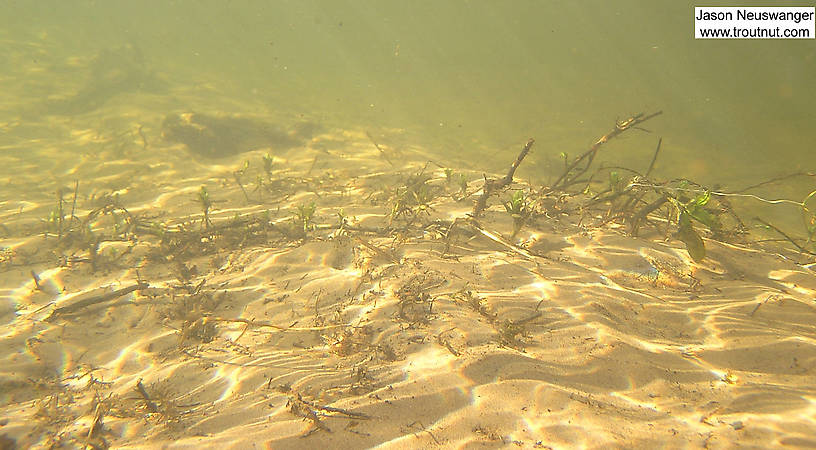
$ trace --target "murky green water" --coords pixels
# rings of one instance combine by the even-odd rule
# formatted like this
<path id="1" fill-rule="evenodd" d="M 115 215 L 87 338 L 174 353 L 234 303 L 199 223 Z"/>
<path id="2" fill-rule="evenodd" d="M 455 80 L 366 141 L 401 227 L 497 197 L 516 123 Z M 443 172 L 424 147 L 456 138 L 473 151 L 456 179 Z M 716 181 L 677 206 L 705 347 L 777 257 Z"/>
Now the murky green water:
<path id="1" fill-rule="evenodd" d="M 546 167 L 556 163 L 559 152 L 577 153 L 606 131 L 615 119 L 638 111 L 663 109 L 667 114 L 652 128 L 666 140 L 663 173 L 737 184 L 761 173 L 771 175 L 811 167 L 816 160 L 811 148 L 816 136 L 813 120 L 815 58 L 813 41 L 699 41 L 693 39 L 692 4 L 683 2 L 601 1 L 563 2 L 513 1 L 387 2 L 333 1 L 219 2 L 50 2 L 6 4 L 3 16 L 5 41 L 34 42 L 45 46 L 49 57 L 38 67 L 58 78 L 79 76 L 59 60 L 85 56 L 129 43 L 141 50 L 147 66 L 177 82 L 197 82 L 204 73 L 218 90 L 232 93 L 249 108 L 267 108 L 318 115 L 334 122 L 406 128 L 442 151 L 484 153 L 486 149 L 512 150 L 532 135 L 540 142 L 534 158 Z M 637 163 L 650 156 L 655 138 L 636 137 L 617 145 L 609 160 Z M 8 90 L 2 96 L 38 96 L 44 92 Z M 201 97 L 199 105 L 177 105 L 168 98 L 167 107 L 203 108 L 208 100 Z M 6 66 L 6 77 L 26 77 L 19 67 Z"/>

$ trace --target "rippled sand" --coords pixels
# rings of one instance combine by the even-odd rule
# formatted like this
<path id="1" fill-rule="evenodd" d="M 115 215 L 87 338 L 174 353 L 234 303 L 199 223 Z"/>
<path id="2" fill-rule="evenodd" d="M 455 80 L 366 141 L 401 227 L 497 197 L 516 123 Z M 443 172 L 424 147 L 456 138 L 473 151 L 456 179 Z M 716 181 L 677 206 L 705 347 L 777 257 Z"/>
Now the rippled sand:
<path id="1" fill-rule="evenodd" d="M 8 137 L 0 154 L 0 247 L 0 446 L 77 446 L 227 448 L 497 447 L 552 448 L 599 447 L 650 448 L 654 447 L 816 446 L 816 280 L 812 272 L 777 254 L 708 240 L 708 258 L 695 265 L 677 240 L 630 238 L 613 226 L 589 229 L 570 216 L 539 217 L 511 240 L 512 221 L 501 205 L 508 193 L 492 199 L 478 226 L 462 222 L 449 233 L 450 221 L 467 216 L 475 196 L 460 200 L 459 188 L 445 180 L 444 166 L 469 180 L 468 195 L 479 191 L 483 174 L 466 163 L 411 146 L 397 129 L 377 134 L 378 150 L 363 130 L 326 129 L 302 147 L 276 153 L 271 176 L 256 189 L 266 148 L 221 160 L 203 160 L 160 138 L 161 114 L 136 116 L 112 106 L 94 116 L 3 123 Z M 80 220 L 118 196 L 117 204 L 144 222 L 201 231 L 204 225 L 197 194 L 204 185 L 212 198 L 211 226 L 231 230 L 163 252 L 158 235 L 132 229 L 123 242 L 102 242 L 93 261 L 87 249 L 72 248 L 44 230 L 59 188 L 63 188 L 66 207 Z M 407 217 L 389 218 L 395 192 L 424 168 L 435 196 L 406 229 Z M 296 237 L 297 207 L 315 202 L 314 228 Z M 88 222 L 100 235 L 122 225 L 123 209 Z M 71 310 L 70 305 L 87 298 L 98 300 L 118 288 L 131 292 Z M 523 164 L 514 188 L 527 188 Z M 498 177 L 510 161 L 495 161 Z M 377 233 L 391 224 L 398 232 Z"/>

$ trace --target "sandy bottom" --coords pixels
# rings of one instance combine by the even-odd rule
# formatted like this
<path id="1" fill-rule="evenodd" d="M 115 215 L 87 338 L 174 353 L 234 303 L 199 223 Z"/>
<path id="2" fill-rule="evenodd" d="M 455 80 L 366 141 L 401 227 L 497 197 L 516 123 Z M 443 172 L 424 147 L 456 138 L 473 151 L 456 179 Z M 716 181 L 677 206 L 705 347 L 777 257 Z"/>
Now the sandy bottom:
<path id="1" fill-rule="evenodd" d="M 325 130 L 302 147 L 280 152 L 262 149 L 219 160 L 196 159 L 182 146 L 160 141 L 158 116 L 145 126 L 146 143 L 136 131 L 141 124 L 126 121 L 83 128 L 67 119 L 36 129 L 17 123 L 3 124 L 21 139 L 0 151 L 0 238 L 0 447 L 277 448 L 446 448 L 505 447 L 540 448 L 610 447 L 631 448 L 816 446 L 816 279 L 811 271 L 771 252 L 707 240 L 708 258 L 696 265 L 676 239 L 631 238 L 613 226 L 591 229 L 569 215 L 541 214 L 512 239 L 512 220 L 502 206 L 510 191 L 493 198 L 478 225 L 464 220 L 482 183 L 482 173 L 412 146 L 393 129 L 377 150 L 363 130 Z M 426 175 L 427 203 L 407 192 L 419 174 Z M 445 177 L 446 166 L 469 182 L 464 193 Z M 205 185 L 212 205 L 207 226 L 198 194 Z M 53 216 L 60 188 L 64 198 L 62 225 Z M 316 208 L 310 222 L 297 221 L 313 201 Z M 263 155 L 275 155 L 271 172 L 264 172 Z M 526 189 L 523 165 L 513 189 Z"/>

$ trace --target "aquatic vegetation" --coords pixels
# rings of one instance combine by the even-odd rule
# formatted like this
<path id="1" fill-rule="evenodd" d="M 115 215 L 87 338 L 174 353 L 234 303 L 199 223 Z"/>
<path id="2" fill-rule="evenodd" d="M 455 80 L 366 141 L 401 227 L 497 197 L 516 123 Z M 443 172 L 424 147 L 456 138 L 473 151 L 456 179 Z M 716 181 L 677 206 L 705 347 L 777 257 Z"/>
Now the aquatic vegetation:
<path id="1" fill-rule="evenodd" d="M 695 222 L 706 227 L 712 238 L 723 239 L 745 233 L 745 227 L 741 219 L 734 213 L 727 200 L 727 194 L 719 193 L 715 196 L 710 189 L 682 178 L 665 183 L 650 177 L 661 149 L 662 139 L 658 139 L 655 151 L 646 171 L 642 173 L 632 169 L 623 167 L 608 168 L 602 167 L 590 172 L 592 164 L 601 146 L 625 132 L 636 129 L 643 130 L 641 126 L 644 122 L 660 115 L 660 111 L 650 114 L 641 113 L 617 122 L 613 130 L 599 138 L 588 150 L 570 161 L 567 154 L 562 152 L 561 157 L 565 162 L 564 170 L 551 186 L 544 189 L 540 194 L 569 193 L 572 186 L 582 185 L 579 192 L 588 198 L 576 206 L 582 217 L 582 223 L 595 222 L 596 227 L 612 222 L 627 223 L 630 235 L 639 236 L 645 223 L 653 224 L 653 230 L 668 236 L 670 222 L 675 228 L 674 236 L 684 244 L 692 260 L 699 262 L 706 258 L 705 240 L 694 226 Z M 661 223 L 665 227 L 662 232 L 656 229 Z M 596 181 L 606 176 L 606 182 Z M 602 212 L 596 208 L 605 208 Z"/>
<path id="2" fill-rule="evenodd" d="M 504 203 L 504 207 L 508 214 L 510 214 L 513 219 L 514 226 L 512 236 L 515 237 L 532 214 L 532 209 L 529 201 L 525 194 L 522 190 L 515 191 L 510 199 Z"/>
<path id="3" fill-rule="evenodd" d="M 250 202 L 250 200 L 243 183 L 242 178 L 247 172 L 250 166 L 249 160 L 245 160 L 241 168 L 233 172 L 233 176 L 243 195 L 248 205 Z"/>
<path id="4" fill-rule="evenodd" d="M 397 307 L 397 318 L 411 324 L 426 324 L 431 320 L 433 313 L 434 298 L 428 291 L 441 285 L 444 283 L 444 279 L 438 277 L 430 274 L 415 275 L 408 279 L 394 294 L 398 300 Z"/>
<path id="5" fill-rule="evenodd" d="M 705 208 L 711 199 L 711 194 L 710 190 L 705 190 L 703 193 L 685 203 L 681 209 L 681 213 L 687 214 L 688 216 L 705 225 L 713 232 L 717 232 L 721 227 L 721 222 L 718 216 Z"/>
<path id="6" fill-rule="evenodd" d="M 51 210 L 48 216 L 44 219 L 45 227 L 45 234 L 56 234 L 60 240 L 61 239 L 62 231 L 62 225 L 63 217 L 61 209 L 62 207 L 58 206 Z"/>
<path id="7" fill-rule="evenodd" d="M 466 197 L 468 185 L 467 178 L 463 173 L 457 172 L 449 168 L 445 168 L 444 171 L 446 183 L 449 187 L 458 187 L 459 191 L 455 194 L 462 198 Z M 455 199 L 457 197 L 452 197 Z"/>
<path id="8" fill-rule="evenodd" d="M 56 192 L 56 200 L 53 208 L 49 213 L 45 220 L 46 227 L 45 232 L 47 234 L 49 233 L 56 234 L 58 241 L 62 241 L 63 233 L 70 231 L 70 227 L 66 229 L 65 222 L 65 201 L 64 196 L 67 188 L 59 188 Z M 72 208 L 70 218 L 75 219 L 74 214 L 76 203 L 76 198 L 78 186 L 78 182 L 77 181 L 72 204 Z"/>
<path id="9" fill-rule="evenodd" d="M 450 168 L 444 168 L 444 173 L 446 180 L 447 183 L 450 184 L 452 183 L 453 179 L 454 170 Z"/>
<path id="10" fill-rule="evenodd" d="M 391 196 L 392 204 L 389 214 L 389 225 L 397 219 L 401 217 L 407 217 L 406 227 L 410 227 L 423 213 L 427 215 L 433 209 L 431 204 L 438 197 L 438 189 L 429 184 L 431 177 L 425 174 L 426 165 L 416 174 L 409 176 L 405 181 L 402 186 L 398 186 L 395 191 Z"/>
<path id="11" fill-rule="evenodd" d="M 706 252 L 704 242 L 695 229 L 691 221 L 693 219 L 707 226 L 713 232 L 719 231 L 721 226 L 719 218 L 704 208 L 708 203 L 711 198 L 710 191 L 706 190 L 704 193 L 684 203 L 673 197 L 667 197 L 677 210 L 677 227 L 678 225 L 677 237 L 685 244 L 689 254 L 695 262 L 701 262 L 705 257 Z"/>
<path id="12" fill-rule="evenodd" d="M 198 193 L 198 199 L 200 203 L 202 210 L 203 215 L 202 220 L 202 228 L 208 228 L 213 225 L 209 215 L 212 207 L 212 202 L 209 193 L 205 185 L 201 187 Z"/>
<path id="13" fill-rule="evenodd" d="M 626 183 L 617 171 L 611 171 L 609 174 L 609 184 L 608 191 L 614 194 L 622 193 L 627 184 Z"/>
<path id="14" fill-rule="evenodd" d="M 467 177 L 463 174 L 459 173 L 461 174 L 457 174 L 457 183 L 460 189 L 459 194 L 464 197 L 467 193 L 468 185 Z"/>
<path id="15" fill-rule="evenodd" d="M 662 114 L 662 110 L 649 114 L 642 113 L 632 116 L 625 120 L 616 122 L 614 129 L 600 138 L 584 153 L 573 159 L 573 161 L 566 165 L 565 169 L 552 185 L 551 189 L 564 189 L 580 181 L 578 179 L 588 171 L 602 145 L 607 143 L 610 140 L 631 129 L 640 129 L 640 125 L 649 120 Z M 564 152 L 564 159 L 567 160 L 567 156 Z"/>
<path id="16" fill-rule="evenodd" d="M 268 153 L 263 156 L 263 169 L 268 179 L 272 179 L 272 171 L 274 162 L 274 158 Z"/>
<path id="17" fill-rule="evenodd" d="M 411 197 L 412 203 L 416 209 L 416 212 L 426 212 L 431 208 L 430 204 L 435 197 L 432 192 L 431 187 L 428 185 L 423 183 L 415 190 L 411 192 Z"/>
<path id="18" fill-rule="evenodd" d="M 94 207 L 82 218 L 77 216 L 77 201 L 79 190 L 78 180 L 75 184 L 69 210 L 68 211 L 64 193 L 70 190 L 65 188 L 58 189 L 54 206 L 45 219 L 40 219 L 43 226 L 42 232 L 46 240 L 56 236 L 53 252 L 65 265 L 85 262 L 90 263 L 94 272 L 100 268 L 113 266 L 135 246 L 134 233 L 146 227 L 123 206 L 118 194 L 104 193 L 90 200 Z M 129 243 L 127 249 L 123 251 L 113 248 L 106 250 L 105 254 L 100 253 L 101 246 L 106 243 Z M 77 256 L 77 251 L 87 252 L 86 256 Z"/>
<path id="19" fill-rule="evenodd" d="M 529 152 L 536 141 L 531 138 L 526 143 L 504 177 L 500 179 L 488 179 L 485 175 L 485 181 L 482 189 L 482 193 L 477 199 L 471 214 L 472 218 L 478 218 L 487 206 L 487 200 L 492 194 L 505 188 L 512 183 L 515 172 Z"/>
<path id="20" fill-rule="evenodd" d="M 293 221 L 298 229 L 301 230 L 305 234 L 313 228 L 313 220 L 316 209 L 316 205 L 313 201 L 307 204 L 301 204 L 297 206 L 297 211 L 293 217 Z"/>
<path id="21" fill-rule="evenodd" d="M 519 346 L 521 343 L 520 338 L 524 336 L 526 332 L 524 324 L 515 322 L 510 320 L 502 320 L 498 326 L 499 339 L 501 344 L 511 346 Z"/>
<path id="22" fill-rule="evenodd" d="M 348 216 L 345 212 L 343 208 L 342 208 L 337 212 L 338 220 L 338 230 L 342 231 L 348 223 Z"/>

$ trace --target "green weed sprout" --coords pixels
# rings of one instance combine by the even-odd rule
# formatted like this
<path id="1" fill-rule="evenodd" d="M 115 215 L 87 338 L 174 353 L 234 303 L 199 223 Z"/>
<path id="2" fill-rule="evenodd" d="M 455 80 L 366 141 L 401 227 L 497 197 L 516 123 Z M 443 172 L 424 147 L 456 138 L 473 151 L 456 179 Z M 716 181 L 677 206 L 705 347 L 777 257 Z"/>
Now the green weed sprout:
<path id="1" fill-rule="evenodd" d="M 267 154 L 263 156 L 263 169 L 268 179 L 271 179 L 272 175 L 272 171 L 273 167 L 274 159 L 271 155 L 267 153 Z"/>
<path id="2" fill-rule="evenodd" d="M 467 191 L 468 185 L 467 179 L 465 175 L 460 173 L 457 178 L 458 178 L 458 184 L 460 188 L 460 194 L 465 195 Z"/>
<path id="3" fill-rule="evenodd" d="M 46 221 L 46 232 L 52 232 L 57 234 L 60 226 L 60 214 L 59 207 L 57 206 L 48 214 Z"/>
<path id="4" fill-rule="evenodd" d="M 425 184 L 421 184 L 416 190 L 411 192 L 413 199 L 418 211 L 426 211 L 429 209 L 431 209 L 430 204 L 434 197 L 429 186 Z"/>
<path id="5" fill-rule="evenodd" d="M 203 213 L 202 226 L 208 229 L 212 223 L 209 217 L 209 213 L 212 206 L 212 202 L 210 198 L 209 192 L 207 191 L 206 186 L 202 186 L 198 194 L 198 198 L 201 204 L 202 209 Z"/>
<path id="6" fill-rule="evenodd" d="M 63 203 L 63 189 L 57 189 L 57 199 L 54 207 L 45 220 L 46 224 L 46 234 L 52 232 L 58 235 L 58 239 L 61 240 L 63 232 L 63 224 L 65 215 Z"/>
<path id="7" fill-rule="evenodd" d="M 692 219 L 705 225 L 713 232 L 720 231 L 721 225 L 718 217 L 714 215 L 704 208 L 707 204 L 711 197 L 710 190 L 685 203 L 683 203 L 672 197 L 668 198 L 678 211 L 678 229 L 676 237 L 685 244 L 690 257 L 696 262 L 700 262 L 705 258 L 706 252 L 704 242 L 692 224 Z"/>
<path id="8" fill-rule="evenodd" d="M 512 237 L 515 237 L 532 213 L 529 202 L 525 194 L 522 190 L 515 191 L 510 200 L 505 202 L 504 206 L 507 212 L 512 216 L 514 224 L 514 229 Z"/>
<path id="9" fill-rule="evenodd" d="M 312 222 L 314 214 L 316 210 L 316 206 L 314 202 L 310 202 L 309 204 L 302 204 L 297 207 L 297 212 L 294 218 L 296 223 L 301 224 L 304 233 L 308 232 L 313 227 Z"/>
<path id="10" fill-rule="evenodd" d="M 150 222 L 148 226 L 148 233 L 152 234 L 163 240 L 168 231 L 166 225 L 160 222 Z"/>
<path id="11" fill-rule="evenodd" d="M 341 208 L 338 212 L 337 214 L 339 219 L 339 228 L 342 229 L 346 226 L 347 222 L 348 215 L 345 213 L 344 209 Z"/>
<path id="12" fill-rule="evenodd" d="M 616 171 L 611 171 L 609 174 L 609 191 L 615 194 L 619 194 L 625 189 L 626 183 L 621 179 L 620 174 Z"/>
<path id="13" fill-rule="evenodd" d="M 467 179 L 465 175 L 461 173 L 455 173 L 451 168 L 445 168 L 444 171 L 447 185 L 454 185 L 459 186 L 460 194 L 464 196 L 467 190 Z"/>

